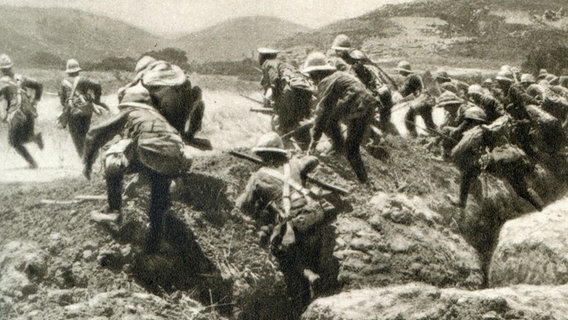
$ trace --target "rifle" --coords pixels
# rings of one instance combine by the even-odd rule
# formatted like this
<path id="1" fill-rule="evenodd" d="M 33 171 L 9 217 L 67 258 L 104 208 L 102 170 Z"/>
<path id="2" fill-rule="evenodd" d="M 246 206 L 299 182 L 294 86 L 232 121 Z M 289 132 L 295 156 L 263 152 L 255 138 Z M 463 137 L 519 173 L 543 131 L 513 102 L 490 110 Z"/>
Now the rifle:
<path id="1" fill-rule="evenodd" d="M 348 195 L 349 191 L 340 187 L 324 182 L 312 177 L 308 176 L 306 178 L 307 181 L 315 184 L 323 189 L 330 191 L 335 192 L 341 195 Z M 256 164 L 262 165 L 266 164 L 262 160 L 255 157 L 240 152 L 234 151 L 229 151 L 228 153 L 233 156 L 238 158 L 247 160 L 252 162 Z"/>
<path id="2" fill-rule="evenodd" d="M 243 94 L 238 94 L 242 97 L 259 104 L 264 105 L 264 102 L 262 101 L 251 97 Z"/>
<path id="3" fill-rule="evenodd" d="M 412 124 L 417 128 L 432 134 L 436 135 L 441 138 L 452 141 L 458 143 L 459 141 L 437 130 L 433 130 L 426 127 L 424 127 L 417 125 L 414 123 L 408 120 L 405 120 L 405 122 Z"/>
<path id="4" fill-rule="evenodd" d="M 380 67 L 374 62 L 372 60 L 368 59 L 368 62 L 379 70 L 379 71 L 391 84 L 395 89 L 397 92 L 399 89 L 395 81 Z"/>
<path id="5" fill-rule="evenodd" d="M 273 114 L 274 112 L 275 111 L 271 108 L 257 107 L 252 107 L 254 108 L 250 108 L 249 111 L 254 112 L 266 114 Z"/>
<path id="6" fill-rule="evenodd" d="M 307 129 L 308 129 L 314 126 L 315 122 L 314 120 L 308 120 L 295 129 L 286 133 L 280 136 L 283 139 L 287 138 L 302 130 Z"/>

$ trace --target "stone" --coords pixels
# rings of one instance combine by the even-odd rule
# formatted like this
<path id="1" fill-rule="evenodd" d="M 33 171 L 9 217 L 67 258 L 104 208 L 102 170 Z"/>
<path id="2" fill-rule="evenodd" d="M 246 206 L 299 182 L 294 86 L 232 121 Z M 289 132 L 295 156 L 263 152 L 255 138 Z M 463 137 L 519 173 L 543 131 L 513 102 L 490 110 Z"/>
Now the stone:
<path id="1" fill-rule="evenodd" d="M 555 285 L 568 283 L 568 219 L 566 219 L 568 199 L 563 199 L 548 206 L 541 212 L 535 212 L 506 222 L 500 230 L 498 241 L 492 257 L 489 269 L 489 286 L 505 286 L 515 284 Z"/>

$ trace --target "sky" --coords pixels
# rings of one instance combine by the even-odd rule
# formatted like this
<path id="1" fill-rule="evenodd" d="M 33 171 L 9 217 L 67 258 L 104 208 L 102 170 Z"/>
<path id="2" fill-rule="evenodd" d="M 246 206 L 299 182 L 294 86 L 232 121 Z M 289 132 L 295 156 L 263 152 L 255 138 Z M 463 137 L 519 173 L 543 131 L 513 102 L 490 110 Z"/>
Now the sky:
<path id="1" fill-rule="evenodd" d="M 156 34 L 162 35 L 175 34 L 196 31 L 228 19 L 242 16 L 263 15 L 274 16 L 310 27 L 319 27 L 338 20 L 359 16 L 386 4 L 408 2 L 413 0 L 0 0 L 0 4 L 9 5 L 41 7 L 69 7 L 117 18 Z"/>

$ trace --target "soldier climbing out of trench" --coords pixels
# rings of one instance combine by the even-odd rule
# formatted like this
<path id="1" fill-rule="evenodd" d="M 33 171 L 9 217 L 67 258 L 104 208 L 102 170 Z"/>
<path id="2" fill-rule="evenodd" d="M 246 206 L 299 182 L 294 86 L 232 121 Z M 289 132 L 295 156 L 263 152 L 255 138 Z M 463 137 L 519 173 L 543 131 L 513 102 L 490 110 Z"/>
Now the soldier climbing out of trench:
<path id="1" fill-rule="evenodd" d="M 125 90 L 124 96 L 119 107 L 120 113 L 105 122 L 90 129 L 85 142 L 83 175 L 89 180 L 93 163 L 99 149 L 116 135 L 120 135 L 121 139 L 110 147 L 104 154 L 105 177 L 107 186 L 108 200 L 108 208 L 102 212 L 91 212 L 91 219 L 98 221 L 120 222 L 121 217 L 122 199 L 121 191 L 123 178 L 126 172 L 136 172 L 147 177 L 151 185 L 151 199 L 149 214 L 151 222 L 149 234 L 147 240 L 147 252 L 155 252 L 159 247 L 163 217 L 169 207 L 169 188 L 171 180 L 184 174 L 189 170 L 191 163 L 189 156 L 185 153 L 183 140 L 178 131 L 153 107 L 149 91 L 140 84 Z"/>
<path id="2" fill-rule="evenodd" d="M 534 171 L 534 166 L 525 153 L 519 148 L 508 143 L 506 121 L 495 121 L 487 126 L 487 116 L 483 109 L 477 106 L 473 106 L 465 111 L 463 122 L 453 132 L 452 137 L 460 142 L 452 150 L 451 156 L 461 172 L 460 192 L 458 201 L 451 199 L 453 203 L 461 208 L 465 208 L 471 184 L 475 181 L 483 170 L 495 176 L 508 181 L 516 193 L 534 206 L 539 212 L 544 207 L 544 203 L 536 191 L 529 186 L 526 177 Z"/>
<path id="3" fill-rule="evenodd" d="M 261 226 L 260 233 L 261 244 L 270 244 L 271 251 L 278 260 L 285 277 L 288 295 L 293 310 L 303 310 L 318 291 L 320 278 L 322 255 L 320 251 L 322 244 L 322 228 L 334 215 L 334 206 L 323 199 L 323 193 L 306 188 L 306 176 L 317 167 L 319 162 L 315 156 L 306 156 L 302 158 L 290 158 L 284 147 L 282 140 L 276 133 L 271 132 L 260 137 L 252 152 L 262 159 L 264 166 L 250 177 L 243 193 L 237 198 L 236 205 L 245 213 L 252 216 Z"/>
<path id="4" fill-rule="evenodd" d="M 282 136 L 297 129 L 301 121 L 310 117 L 313 91 L 310 83 L 307 77 L 290 64 L 282 61 L 277 58 L 278 51 L 267 48 L 258 48 L 259 60 L 262 70 L 262 75 L 261 84 L 264 90 L 263 99 L 265 107 L 274 109 L 274 114 L 272 120 L 273 129 Z M 302 149 L 306 149 L 310 141 L 308 129 L 298 131 L 286 136 L 296 141 Z"/>
<path id="5" fill-rule="evenodd" d="M 1 73 L 0 82 L 0 96 L 3 96 L 7 102 L 7 108 L 3 122 L 7 122 L 9 126 L 8 133 L 8 140 L 10 145 L 15 149 L 17 153 L 27 161 L 29 168 L 34 169 L 38 167 L 37 163 L 23 144 L 34 141 L 41 150 L 44 145 L 41 133 L 34 134 L 35 122 L 37 115 L 36 106 L 41 98 L 43 91 L 43 85 L 37 81 L 14 73 L 12 68 L 13 64 L 9 56 L 3 53 L 0 57 L 0 69 Z"/>
<path id="6" fill-rule="evenodd" d="M 311 132 L 312 139 L 308 152 L 314 153 L 321 136 L 325 133 L 331 139 L 333 151 L 346 156 L 360 182 L 367 183 L 367 172 L 360 153 L 360 146 L 368 129 L 375 110 L 380 110 L 381 104 L 379 100 L 375 99 L 372 95 L 358 79 L 349 73 L 338 71 L 326 62 L 325 57 L 322 52 L 313 52 L 307 58 L 303 72 L 308 73 L 313 81 L 318 87 L 318 102 L 315 112 L 315 122 Z M 340 121 L 346 122 L 347 130 L 346 139 L 342 135 Z"/>

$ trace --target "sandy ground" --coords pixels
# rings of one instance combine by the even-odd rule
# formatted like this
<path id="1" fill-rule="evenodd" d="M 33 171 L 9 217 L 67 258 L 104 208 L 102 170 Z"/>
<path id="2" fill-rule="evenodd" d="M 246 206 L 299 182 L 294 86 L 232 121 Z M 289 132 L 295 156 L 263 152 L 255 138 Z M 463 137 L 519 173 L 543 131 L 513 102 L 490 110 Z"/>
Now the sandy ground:
<path id="1" fill-rule="evenodd" d="M 55 121 L 61 110 L 57 96 L 47 96 L 38 104 L 38 118 L 36 124 L 36 132 L 42 132 L 45 146 L 41 151 L 35 144 L 31 143 L 26 146 L 39 165 L 39 169 L 33 170 L 28 169 L 25 161 L 7 144 L 7 124 L 0 124 L 0 183 L 17 182 L 43 182 L 80 176 L 82 168 L 81 160 L 74 148 L 70 135 L 67 130 L 59 129 Z M 256 107 L 255 103 L 243 98 L 236 93 L 231 91 L 205 90 L 204 97 L 206 108 L 202 131 L 197 135 L 210 139 L 216 151 L 223 151 L 240 147 L 252 147 L 259 135 L 270 130 L 270 116 L 247 111 L 252 107 Z M 407 108 L 399 108 L 395 106 L 392 118 L 399 131 L 404 135 L 406 131 L 404 127 L 404 118 Z M 113 94 L 102 98 L 116 113 L 116 98 Z M 442 110 L 434 110 L 435 121 L 440 122 L 443 116 Z M 104 115 L 94 117 L 93 123 L 99 122 L 110 115 Z M 198 155 L 207 154 L 193 148 L 192 152 Z M 417 127 L 423 127 L 423 121 L 419 118 L 417 122 Z M 94 170 L 101 170 L 97 164 Z M 248 93 L 254 96 L 258 93 Z"/>

